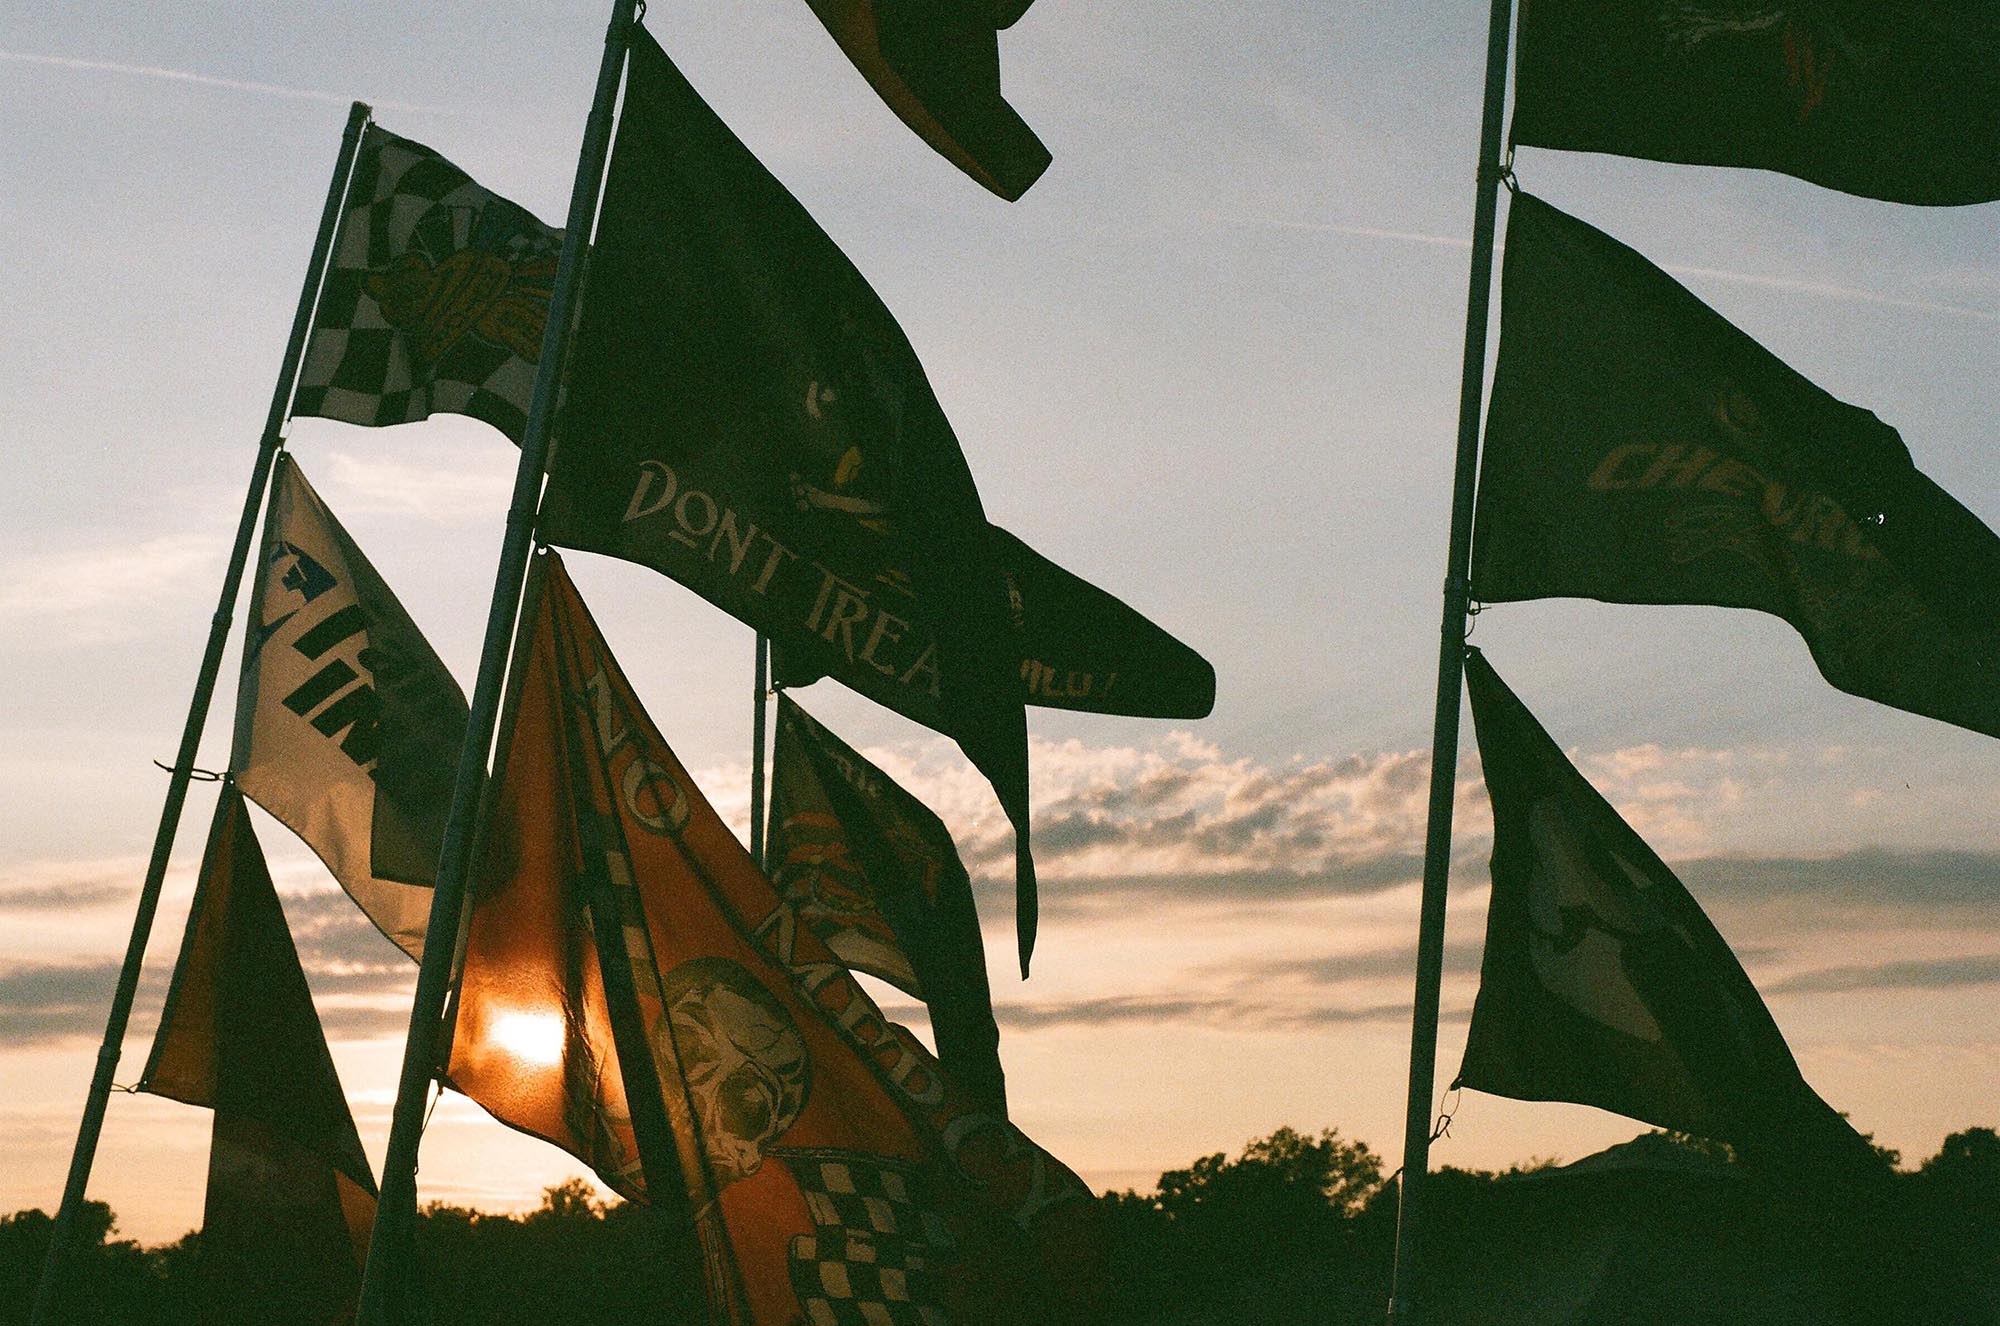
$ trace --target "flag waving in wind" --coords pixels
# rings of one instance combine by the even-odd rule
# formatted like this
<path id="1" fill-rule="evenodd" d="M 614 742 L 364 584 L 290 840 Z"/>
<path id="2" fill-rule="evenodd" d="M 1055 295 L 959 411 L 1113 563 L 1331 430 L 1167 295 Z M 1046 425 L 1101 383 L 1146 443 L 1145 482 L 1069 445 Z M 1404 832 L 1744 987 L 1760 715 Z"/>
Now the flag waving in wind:
<path id="1" fill-rule="evenodd" d="M 874 291 L 800 206 L 705 105 L 647 32 L 634 30 L 627 89 L 567 383 L 567 405 L 539 531 L 552 543 L 615 555 L 658 569 L 767 635 L 801 665 L 954 738 L 992 785 L 1017 834 L 1017 927 L 1024 969 L 1034 939 L 1035 895 L 1028 839 L 1027 724 L 985 517 L 966 459 L 910 345 Z"/>
<path id="2" fill-rule="evenodd" d="M 1054 1320 L 1092 1284 L 1094 1203 L 1082 1182 L 1003 1119 L 971 1101 L 910 1032 L 886 1020 L 846 967 L 762 875 L 653 727 L 553 553 L 533 573 L 481 867 L 471 901 L 448 1079 L 503 1121 L 570 1149 L 626 1194 L 643 1194 L 619 1057 L 609 1035 L 601 963 L 628 963 L 701 1244 L 711 1319 L 718 1326 L 789 1326 L 804 1322 L 1037 1323 Z M 584 918 L 593 875 L 615 894 L 624 940 L 618 953 L 599 953 Z"/>
<path id="3" fill-rule="evenodd" d="M 1141 717 L 1200 718 L 1212 711 L 1215 698 L 1215 671 L 1205 658 L 1115 596 L 1061 567 L 1001 528 L 988 526 L 989 554 L 1006 591 L 1007 611 L 1002 626 L 1006 654 L 1017 662 L 1020 691 L 1027 705 Z M 824 675 L 801 664 L 792 652 L 781 647 L 774 654 L 774 675 L 782 686 L 804 687 Z M 915 706 L 927 698 L 920 694 L 906 701 Z M 938 720 L 920 720 L 936 728 Z"/>
<path id="4" fill-rule="evenodd" d="M 1051 161 L 1050 153 L 1002 95 L 997 32 L 1015 23 L 1033 0 L 807 0 L 816 15 L 889 107 L 938 152 L 986 188 L 1009 201 L 1017 200 L 1042 174 Z"/>
<path id="5" fill-rule="evenodd" d="M 209 836 L 185 940 L 139 1090 L 214 1110 L 208 1184 L 196 1262 L 208 1320 L 330 1324 L 351 1320 L 375 1211 L 376 1188 L 335 1070 L 285 919 L 239 794 L 225 782 Z"/>
<path id="6" fill-rule="evenodd" d="M 1759 609 L 1798 629 L 1826 680 L 1853 694 L 1991 735 L 2000 735 L 2000 538 L 1916 468 L 1898 433 L 1870 412 L 1837 400 L 1791 369 L 1635 252 L 1605 234 L 1523 193 L 1511 205 L 1503 273 L 1500 345 L 1479 479 L 1472 565 L 1472 595 L 1489 603 L 1568 595 L 1635 604 L 1703 604 Z"/>
<path id="7" fill-rule="evenodd" d="M 433 150 L 370 125 L 365 131 L 301 368 L 294 413 L 373 427 L 413 422 L 441 411 L 485 420 L 519 444 L 523 437 L 563 233 L 476 183 Z"/>
<path id="8" fill-rule="evenodd" d="M 1850 193 L 1912 204 L 1965 204 L 2000 199 L 2000 9 L 1989 0 L 1528 0 L 1521 6 L 1514 141 L 1526 145 L 1610 153 L 1673 162 L 1770 169 Z"/>
<path id="9" fill-rule="evenodd" d="M 1494 820 L 1493 883 L 1481 979 L 1459 1081 L 1465 1086 L 1519 1099 L 1571 1101 L 1736 1144 L 1752 1155 L 1789 1156 L 1824 1145 L 1866 1168 L 1868 1147 L 1808 1086 L 1764 1003 L 1728 947 L 1683 885 L 1573 766 L 1477 650 L 1470 650 L 1466 675 Z"/>
<path id="10" fill-rule="evenodd" d="M 231 766 L 242 792 L 302 837 L 381 931 L 413 957 L 420 956 L 467 706 L 454 680 L 380 576 L 287 456 L 277 458 L 252 591 Z"/>
<path id="11" fill-rule="evenodd" d="M 776 715 L 767 857 L 770 876 L 785 901 L 841 961 L 927 1001 L 940 1060 L 955 1082 L 1004 1114 L 1004 1085 L 980 931 L 968 874 L 945 825 L 925 805 L 782 694 Z"/>

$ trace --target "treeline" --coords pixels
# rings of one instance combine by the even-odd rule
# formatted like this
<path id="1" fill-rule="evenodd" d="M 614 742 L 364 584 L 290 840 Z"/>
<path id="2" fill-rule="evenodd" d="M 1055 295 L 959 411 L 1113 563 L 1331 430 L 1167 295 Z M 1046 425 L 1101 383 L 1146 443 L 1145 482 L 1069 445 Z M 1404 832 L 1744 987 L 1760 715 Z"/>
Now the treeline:
<path id="1" fill-rule="evenodd" d="M 1444 1168 L 1433 1175 L 1435 1300 L 1426 1323 L 1538 1322 L 1863 1324 L 1785 1247 L 1756 1187 L 1721 1149 L 1656 1132 L 1574 1167 L 1539 1164 L 1499 1173 Z M 1110 1325 L 1193 1326 L 1197 1323 L 1378 1323 L 1382 1318 L 1394 1241 L 1396 1186 L 1371 1148 L 1328 1130 L 1314 1137 L 1285 1127 L 1230 1157 L 1219 1152 L 1162 1175 L 1153 1191 L 1105 1195 L 1110 1282 L 1101 1320 Z M 599 1201 L 580 1179 L 547 1190 L 538 1209 L 510 1216 L 433 1203 L 424 1210 L 419 1232 L 435 1326 L 528 1322 L 541 1326 L 679 1319 L 665 1293 L 655 1229 L 637 1207 Z M 2000 1306 L 2000 1133 L 1975 1127 L 1946 1138 L 1938 1153 L 1892 1178 L 1908 1221 L 1975 1297 Z M 91 1202 L 62 1321 L 76 1325 L 193 1326 L 218 1320 L 194 1295 L 198 1233 L 151 1249 L 118 1237 L 112 1211 Z M 42 1210 L 0 1216 L 0 1324 L 24 1323 L 52 1222 Z"/>

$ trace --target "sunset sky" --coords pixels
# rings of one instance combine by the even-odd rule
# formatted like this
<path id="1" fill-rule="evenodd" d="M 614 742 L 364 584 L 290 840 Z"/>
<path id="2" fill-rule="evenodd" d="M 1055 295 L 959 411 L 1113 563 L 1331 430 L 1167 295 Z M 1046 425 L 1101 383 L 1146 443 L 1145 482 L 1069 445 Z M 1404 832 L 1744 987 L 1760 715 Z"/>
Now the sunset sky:
<path id="1" fill-rule="evenodd" d="M 1033 980 L 1015 974 L 1005 821 L 947 742 L 825 682 L 798 698 L 944 814 L 978 875 L 1016 1122 L 1097 1186 L 1149 1186 L 1160 1171 L 1286 1125 L 1335 1128 L 1398 1156 L 1437 623 L 1462 329 L 1485 6 L 1041 0 L 1002 40 L 1008 95 L 1056 157 L 1019 204 L 988 196 L 903 129 L 797 0 L 656 4 L 648 25 L 702 93 L 849 254 L 900 319 L 960 437 L 992 518 L 1201 649 L 1219 673 L 1215 715 L 1195 724 L 1031 712 L 1042 926 Z M 608 6 L 571 0 L 289 6 L 213 0 L 158 6 L 80 0 L 0 9 L 1 471 L 11 508 L 0 543 L 0 1212 L 56 1203 L 166 779 L 149 761 L 171 757 L 350 97 L 542 218 L 561 221 Z M 1743 959 L 1820 1094 L 1912 1159 L 1968 1124 L 2000 1124 L 2000 743 L 1830 689 L 1789 626 L 1749 613 L 1550 602 L 1499 606 L 1477 618 L 1476 643 L 1605 794 L 1673 864 Z M 1990 524 L 2000 523 L 2000 205 L 1937 210 L 1860 200 L 1778 176 L 1521 150 L 1521 185 L 1636 247 L 1822 387 L 1897 426 L 1921 468 Z M 485 424 L 444 417 L 384 431 L 308 419 L 292 427 L 293 453 L 469 690 L 516 451 Z M 570 569 L 654 718 L 724 814 L 747 826 L 750 631 L 652 571 L 576 553 Z M 356 911 L 302 846 L 256 815 L 370 1158 L 380 1163 L 414 970 Z M 135 1238 L 161 1241 L 199 1224 L 210 1116 L 160 1099 L 114 1095 L 91 1187 Z M 501 1209 L 582 1168 L 448 1097 L 425 1134 L 421 1196 Z M 1601 1111 L 1466 1095 L 1434 1162 L 1482 1167 L 1593 1151 L 1640 1128 Z M 1466 726 L 1439 1085 L 1457 1066 L 1483 933 L 1488 815 Z M 195 786 L 117 1081 L 137 1079 L 180 935 L 213 788 Z M 201 763 L 225 761 L 237 654 L 232 643 Z"/>

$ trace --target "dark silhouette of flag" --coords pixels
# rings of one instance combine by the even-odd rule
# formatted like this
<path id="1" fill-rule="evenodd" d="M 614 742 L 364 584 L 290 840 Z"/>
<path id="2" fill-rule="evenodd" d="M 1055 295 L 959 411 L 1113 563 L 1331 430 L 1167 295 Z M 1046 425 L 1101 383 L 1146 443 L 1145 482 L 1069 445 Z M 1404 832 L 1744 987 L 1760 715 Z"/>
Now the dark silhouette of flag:
<path id="1" fill-rule="evenodd" d="M 292 458 L 281 453 L 276 464 L 251 594 L 231 764 L 239 788 L 309 844 L 371 921 L 411 957 L 420 956 L 468 706 L 455 681 L 378 572 L 305 479 Z"/>
<path id="2" fill-rule="evenodd" d="M 1503 274 L 1500 348 L 1478 487 L 1472 574 L 1473 597 L 1490 602 L 1568 596 L 1641 604 L 1704 604 L 1762 610 L 1795 626 L 1827 681 L 1850 693 L 1992 735 L 2000 735 L 2000 538 L 1915 467 L 1898 433 L 1866 410 L 1842 403 L 1803 378 L 1633 250 L 1523 193 L 1512 202 Z"/>
<path id="3" fill-rule="evenodd" d="M 1580 774 L 1477 650 L 1468 650 L 1466 675 L 1494 823 L 1485 956 L 1458 1084 L 1517 1099 L 1571 1101 L 1730 1143 L 1760 1186 L 1778 1201 L 1779 1218 L 1831 1277 L 1854 1320 L 1885 1324 L 1990 1320 L 1987 1309 L 1937 1254 L 1934 1232 L 1917 1227 L 1883 1157 L 1807 1084 L 1760 995 L 1700 906 L 1657 855 Z"/>
<path id="4" fill-rule="evenodd" d="M 621 1192 L 643 1196 L 618 1056 L 609 1033 L 599 962 L 629 962 L 702 1248 L 712 1320 L 762 1326 L 825 1321 L 1032 1323 L 1050 1320 L 1094 1285 L 1095 1203 L 1081 1181 L 1004 1120 L 973 1102 L 909 1031 L 888 1021 L 845 966 L 770 883 L 706 801 L 645 713 L 553 553 L 532 576 L 481 866 L 471 899 L 448 1080 L 502 1120 L 581 1156 Z M 598 953 L 585 917 L 587 871 L 610 883 L 621 913 L 623 953 Z"/>
<path id="5" fill-rule="evenodd" d="M 1519 144 L 1616 154 L 1673 162 L 1775 170 L 1849 193 L 1910 204 L 1964 204 L 2000 199 L 2000 9 L 1987 0 L 1523 0 L 1512 138 Z"/>
<path id="6" fill-rule="evenodd" d="M 1002 96 L 998 33 L 1021 17 L 1033 0 L 806 0 L 825 27 L 890 108 L 939 153 L 987 189 L 1010 201 L 1018 199 L 1042 174 L 1052 159 L 1047 149 Z"/>
<path id="7" fill-rule="evenodd" d="M 1205 658 L 1114 596 L 1062 568 L 997 526 L 988 526 L 989 552 L 1006 593 L 1007 611 L 1003 624 L 1004 649 L 1018 664 L 1017 674 L 1025 703 L 1034 706 L 1143 717 L 1200 718 L 1212 711 L 1215 694 L 1215 671 Z M 821 675 L 781 647 L 774 651 L 774 675 L 782 686 L 804 687 L 820 679 Z"/>
<path id="8" fill-rule="evenodd" d="M 767 872 L 784 900 L 842 962 L 926 1001 L 941 1063 L 968 1095 L 1004 1114 L 1004 1082 L 979 925 L 968 874 L 945 825 L 928 807 L 785 696 L 779 696 L 773 749 Z"/>
<path id="9" fill-rule="evenodd" d="M 1467 679 L 1494 824 L 1491 897 L 1481 978 L 1459 1080 L 1463 1085 L 1503 1096 L 1589 1104 L 1664 1127 L 1715 1138 L 1767 1155 L 1808 1152 L 1807 1137 L 1865 1160 L 1868 1147 L 1806 1084 L 1775 1022 L 1729 948 L 1680 881 L 1573 766 L 1476 649 L 1468 651 Z"/>
<path id="10" fill-rule="evenodd" d="M 365 131 L 301 368 L 293 414 L 331 418 L 369 427 L 414 422 L 440 411 L 483 419 L 519 444 L 524 432 L 563 233 L 483 187 L 431 149 L 371 125 Z"/>
<path id="11" fill-rule="evenodd" d="M 286 921 L 238 792 L 225 783 L 210 832 L 187 930 L 158 1032 L 138 1089 L 214 1110 L 208 1183 L 197 1258 L 209 1320 L 328 1324 L 352 1320 L 376 1205 L 375 1184 L 339 1082 Z"/>
<path id="12" fill-rule="evenodd" d="M 1026 720 L 1005 637 L 1004 583 L 993 569 L 983 510 L 964 456 L 908 342 L 873 290 L 808 215 L 701 100 L 648 34 L 635 29 L 625 99 L 567 383 L 568 400 L 539 531 L 552 542 L 626 558 L 667 574 L 770 637 L 805 665 L 954 738 L 989 779 L 1017 834 L 1017 931 L 1024 967 L 1032 947 L 1035 899 L 1028 836 Z"/>

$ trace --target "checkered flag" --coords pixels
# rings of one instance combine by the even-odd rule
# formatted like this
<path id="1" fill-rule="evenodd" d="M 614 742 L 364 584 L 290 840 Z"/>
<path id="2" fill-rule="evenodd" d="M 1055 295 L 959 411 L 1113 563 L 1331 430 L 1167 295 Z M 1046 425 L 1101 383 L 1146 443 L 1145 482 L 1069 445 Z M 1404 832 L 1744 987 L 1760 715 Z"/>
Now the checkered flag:
<path id="1" fill-rule="evenodd" d="M 464 414 L 489 422 L 518 443 L 523 436 L 563 233 L 544 225 L 524 209 L 481 187 L 436 152 L 370 125 L 359 155 L 300 375 L 293 412 L 375 427 L 418 421 L 437 411 Z"/>
<path id="2" fill-rule="evenodd" d="M 789 1249 L 791 1282 L 810 1326 L 949 1326 L 940 1291 L 954 1244 L 940 1217 L 919 1202 L 917 1168 L 851 1151 L 780 1148 L 773 1153 L 786 1161 L 805 1195 L 816 1232 L 794 1237 Z"/>

